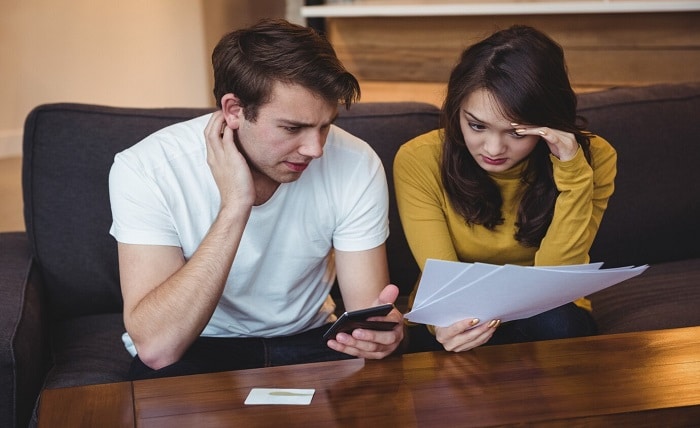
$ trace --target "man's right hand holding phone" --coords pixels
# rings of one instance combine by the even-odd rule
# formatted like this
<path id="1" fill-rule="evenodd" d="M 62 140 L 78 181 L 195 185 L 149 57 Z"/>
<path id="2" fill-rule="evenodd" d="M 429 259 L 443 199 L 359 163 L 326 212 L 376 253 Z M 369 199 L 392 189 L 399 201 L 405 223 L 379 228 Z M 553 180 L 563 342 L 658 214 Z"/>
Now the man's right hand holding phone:
<path id="1" fill-rule="evenodd" d="M 336 333 L 334 337 L 329 337 L 327 344 L 331 349 L 361 358 L 374 359 L 381 359 L 391 354 L 398 348 L 404 337 L 404 330 L 403 315 L 392 305 L 399 293 L 397 286 L 389 284 L 380 294 L 379 300 L 375 306 L 357 311 L 351 312 L 345 318 L 351 321 L 359 315 L 370 313 L 364 320 L 382 323 L 374 325 L 374 329 L 359 326 L 349 331 Z M 384 313 L 387 315 L 370 315 L 374 313 Z M 395 323 L 390 329 L 388 323 Z M 331 330 L 329 336 L 335 333 Z M 338 328 L 334 325 L 331 329 Z"/>

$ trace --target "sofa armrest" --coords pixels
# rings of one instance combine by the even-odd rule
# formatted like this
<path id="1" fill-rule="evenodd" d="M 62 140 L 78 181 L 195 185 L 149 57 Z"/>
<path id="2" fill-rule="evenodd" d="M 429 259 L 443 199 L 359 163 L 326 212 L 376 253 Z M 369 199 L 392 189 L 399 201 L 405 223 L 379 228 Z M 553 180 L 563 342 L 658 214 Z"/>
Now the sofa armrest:
<path id="1" fill-rule="evenodd" d="M 24 232 L 2 232 L 0 236 L 0 400 L 4 405 L 0 407 L 0 426 L 14 427 L 27 425 L 35 402 L 43 383 L 49 357 L 49 348 L 47 344 L 47 317 L 42 296 L 42 287 L 40 276 L 33 267 L 28 241 Z"/>

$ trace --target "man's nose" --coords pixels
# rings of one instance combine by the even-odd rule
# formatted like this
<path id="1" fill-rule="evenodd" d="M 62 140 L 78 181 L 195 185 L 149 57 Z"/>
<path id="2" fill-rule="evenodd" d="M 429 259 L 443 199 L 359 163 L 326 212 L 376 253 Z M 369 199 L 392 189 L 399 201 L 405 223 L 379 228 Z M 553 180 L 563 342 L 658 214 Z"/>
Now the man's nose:
<path id="1" fill-rule="evenodd" d="M 299 149 L 299 153 L 305 156 L 313 158 L 320 158 L 323 154 L 323 148 L 325 143 L 326 135 L 320 132 L 311 132 L 304 140 L 302 144 Z"/>

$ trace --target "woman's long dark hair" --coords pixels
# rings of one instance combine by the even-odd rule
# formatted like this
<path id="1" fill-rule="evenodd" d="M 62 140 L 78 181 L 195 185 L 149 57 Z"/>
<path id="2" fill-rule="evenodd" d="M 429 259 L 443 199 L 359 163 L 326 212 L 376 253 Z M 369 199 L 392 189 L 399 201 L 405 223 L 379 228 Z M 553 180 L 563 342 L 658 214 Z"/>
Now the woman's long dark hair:
<path id="1" fill-rule="evenodd" d="M 498 102 L 505 117 L 519 124 L 534 124 L 573 133 L 590 163 L 589 137 L 584 132 L 585 120 L 576 114 L 577 99 L 568 79 L 562 48 L 545 34 L 529 26 L 515 26 L 499 31 L 465 50 L 451 74 L 441 116 L 445 139 L 442 161 L 442 181 L 454 209 L 465 218 L 468 224 L 480 224 L 491 230 L 503 223 L 501 192 L 496 183 L 476 162 L 466 147 L 460 124 L 461 106 L 464 100 L 476 90 L 484 89 Z M 517 215 L 515 238 L 522 246 L 538 248 L 552 220 L 555 201 L 558 195 L 554 181 L 548 145 L 541 139 L 529 157 L 521 178 L 525 186 Z"/>

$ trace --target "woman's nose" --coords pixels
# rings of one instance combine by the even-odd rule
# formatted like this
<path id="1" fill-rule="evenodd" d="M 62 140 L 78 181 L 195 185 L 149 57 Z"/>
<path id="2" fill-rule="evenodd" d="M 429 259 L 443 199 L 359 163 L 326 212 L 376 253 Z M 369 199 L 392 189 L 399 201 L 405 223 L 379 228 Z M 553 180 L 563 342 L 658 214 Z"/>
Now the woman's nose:
<path id="1" fill-rule="evenodd" d="M 487 136 L 484 143 L 484 151 L 490 156 L 496 156 L 501 154 L 505 152 L 506 147 L 502 140 L 501 136 L 494 133 Z"/>

